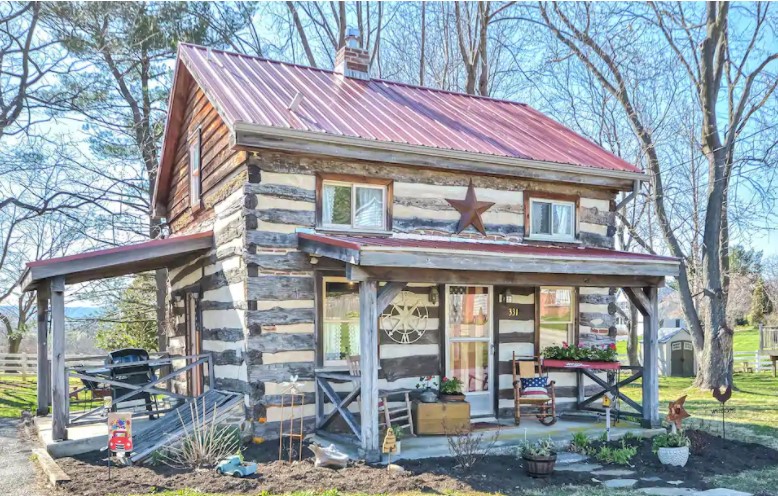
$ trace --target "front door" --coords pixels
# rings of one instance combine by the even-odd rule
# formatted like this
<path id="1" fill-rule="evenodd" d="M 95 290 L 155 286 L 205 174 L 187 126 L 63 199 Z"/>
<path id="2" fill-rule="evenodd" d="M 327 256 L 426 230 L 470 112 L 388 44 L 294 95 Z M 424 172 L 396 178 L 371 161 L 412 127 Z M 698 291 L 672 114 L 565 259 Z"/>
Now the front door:
<path id="1" fill-rule="evenodd" d="M 494 400 L 492 352 L 492 286 L 469 286 L 447 285 L 446 322 L 446 375 L 450 378 L 459 378 L 463 383 L 463 391 L 471 407 L 471 416 L 494 416 Z"/>

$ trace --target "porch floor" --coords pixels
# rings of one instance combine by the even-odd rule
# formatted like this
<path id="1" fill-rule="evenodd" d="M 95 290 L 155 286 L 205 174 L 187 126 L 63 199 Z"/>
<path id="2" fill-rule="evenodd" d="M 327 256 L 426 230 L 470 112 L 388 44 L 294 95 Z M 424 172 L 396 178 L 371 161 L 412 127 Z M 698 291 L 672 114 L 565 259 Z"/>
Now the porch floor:
<path id="1" fill-rule="evenodd" d="M 512 450 L 526 439 L 530 441 L 550 437 L 556 444 L 565 445 L 569 443 L 573 434 L 581 432 L 593 438 L 601 436 L 605 431 L 605 421 L 595 418 L 583 418 L 575 416 L 568 418 L 560 418 L 553 426 L 545 426 L 533 419 L 527 419 L 519 426 L 514 425 L 512 418 L 489 422 L 489 426 L 484 422 L 478 422 L 474 432 L 484 432 L 484 441 L 489 442 L 493 432 L 498 432 L 498 438 L 495 444 L 495 454 L 510 454 Z M 392 460 L 408 460 L 451 456 L 447 438 L 443 435 L 408 437 L 401 438 L 401 454 L 392 455 Z M 310 437 L 314 443 L 326 446 L 332 444 L 352 459 L 357 460 L 359 448 L 357 441 L 349 442 L 338 436 L 333 436 L 319 432 Z M 611 425 L 611 439 L 619 439 L 628 432 L 646 437 L 666 432 L 664 428 L 652 429 L 642 428 L 639 424 L 622 420 L 616 425 Z M 387 455 L 383 455 L 383 463 L 388 461 Z"/>

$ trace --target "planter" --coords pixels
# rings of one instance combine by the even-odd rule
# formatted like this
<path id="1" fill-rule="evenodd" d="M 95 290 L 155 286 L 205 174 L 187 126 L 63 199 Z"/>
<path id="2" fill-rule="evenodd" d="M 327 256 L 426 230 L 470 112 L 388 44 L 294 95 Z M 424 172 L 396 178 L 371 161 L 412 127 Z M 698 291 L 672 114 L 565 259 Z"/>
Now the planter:
<path id="1" fill-rule="evenodd" d="M 449 394 L 441 393 L 440 396 L 440 401 L 445 402 L 464 402 L 465 400 L 465 395 L 460 393 L 454 394 Z"/>
<path id="2" fill-rule="evenodd" d="M 438 398 L 437 394 L 433 389 L 428 388 L 421 392 L 419 396 L 419 400 L 423 403 L 433 403 L 437 402 Z"/>
<path id="3" fill-rule="evenodd" d="M 661 463 L 665 465 L 684 467 L 688 460 L 690 451 L 688 446 L 681 447 L 662 447 L 658 449 L 658 457 Z"/>
<path id="4" fill-rule="evenodd" d="M 534 456 L 522 455 L 522 457 L 525 462 L 526 473 L 531 477 L 538 478 L 544 478 L 549 476 L 553 473 L 557 457 L 556 453 L 548 456 Z"/>
<path id="5" fill-rule="evenodd" d="M 542 366 L 546 368 L 578 369 L 609 370 L 618 370 L 620 367 L 620 362 L 577 361 L 573 360 L 549 359 L 543 359 Z"/>

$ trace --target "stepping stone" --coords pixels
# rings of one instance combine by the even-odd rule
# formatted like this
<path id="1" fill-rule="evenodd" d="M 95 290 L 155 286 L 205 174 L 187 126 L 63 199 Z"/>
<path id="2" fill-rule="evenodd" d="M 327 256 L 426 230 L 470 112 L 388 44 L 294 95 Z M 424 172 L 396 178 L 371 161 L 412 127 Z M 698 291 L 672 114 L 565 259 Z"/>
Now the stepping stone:
<path id="1" fill-rule="evenodd" d="M 655 482 L 662 481 L 662 478 L 655 476 L 650 476 L 648 477 L 643 477 L 640 479 L 641 481 L 650 482 Z"/>
<path id="2" fill-rule="evenodd" d="M 592 471 L 593 475 L 602 476 L 623 477 L 635 474 L 635 472 L 631 470 L 623 469 L 604 469 L 602 470 Z"/>
<path id="3" fill-rule="evenodd" d="M 612 489 L 623 488 L 631 488 L 639 481 L 636 479 L 612 479 L 602 483 L 604 487 Z"/>
<path id="4" fill-rule="evenodd" d="M 659 487 L 651 487 L 647 488 L 638 489 L 638 491 L 648 495 L 655 496 L 692 496 L 699 493 L 696 490 L 687 488 Z"/>
<path id="5" fill-rule="evenodd" d="M 575 463 L 572 464 L 555 467 L 555 470 L 560 471 L 583 472 L 591 472 L 598 469 L 602 469 L 602 465 L 595 464 L 589 463 Z"/>
<path id="6" fill-rule="evenodd" d="M 669 484 L 678 486 L 684 483 L 684 481 L 682 480 L 677 480 L 673 481 L 668 481 L 667 483 Z"/>
<path id="7" fill-rule="evenodd" d="M 752 494 L 750 493 L 724 488 L 717 488 L 704 491 L 696 492 L 695 495 L 703 496 L 752 496 Z"/>
<path id="8" fill-rule="evenodd" d="M 584 455 L 576 453 L 565 452 L 557 453 L 556 467 L 559 467 L 561 465 L 567 465 L 571 464 L 584 462 L 588 457 Z"/>

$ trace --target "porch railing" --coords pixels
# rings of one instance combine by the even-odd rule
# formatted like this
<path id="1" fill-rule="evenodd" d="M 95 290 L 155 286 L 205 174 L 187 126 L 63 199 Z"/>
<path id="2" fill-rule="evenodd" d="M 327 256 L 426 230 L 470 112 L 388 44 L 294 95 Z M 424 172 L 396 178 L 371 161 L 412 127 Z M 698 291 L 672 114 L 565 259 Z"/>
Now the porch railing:
<path id="1" fill-rule="evenodd" d="M 766 351 L 770 351 L 778 353 L 778 327 L 770 326 L 766 326 L 760 325 L 760 350 Z"/>
<path id="2" fill-rule="evenodd" d="M 198 395 L 190 394 L 194 382 L 186 378 L 192 374 L 200 374 L 206 380 L 209 389 L 214 389 L 213 359 L 211 354 L 196 354 L 198 355 L 176 356 L 164 355 L 144 361 L 139 361 L 114 364 L 102 364 L 90 358 L 77 365 L 67 366 L 65 371 L 69 387 L 67 406 L 67 426 L 104 422 L 108 411 L 118 409 L 122 403 L 140 400 L 146 394 L 155 401 L 147 402 L 147 409 L 142 411 L 131 410 L 134 416 L 157 416 L 171 411 L 187 400 L 201 396 L 206 391 L 204 386 Z M 156 371 L 156 375 L 147 382 L 139 384 L 120 380 L 112 375 L 112 371 L 119 371 L 123 368 L 134 368 L 146 365 Z M 187 385 L 187 395 L 173 391 L 172 382 L 183 378 Z M 72 406 L 90 404 L 76 413 Z M 117 390 L 123 391 L 119 395 L 111 392 Z M 112 398 L 109 404 L 104 398 Z"/>

